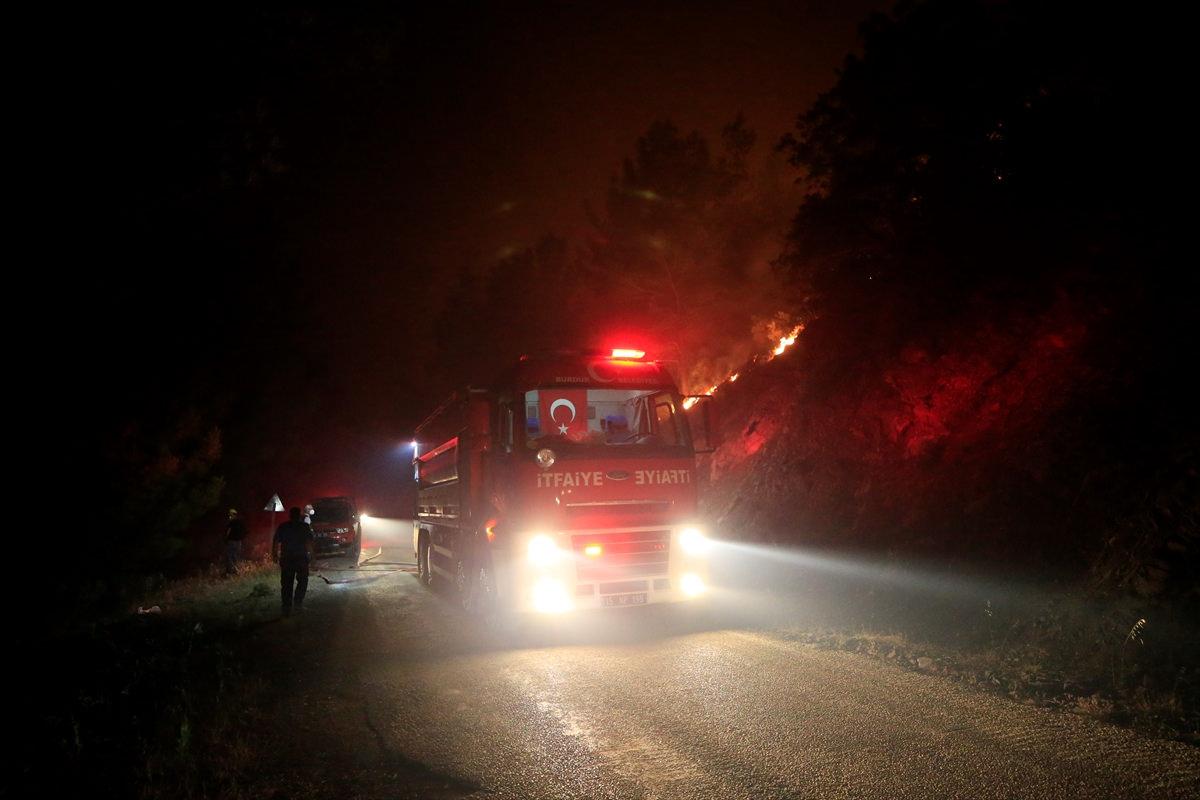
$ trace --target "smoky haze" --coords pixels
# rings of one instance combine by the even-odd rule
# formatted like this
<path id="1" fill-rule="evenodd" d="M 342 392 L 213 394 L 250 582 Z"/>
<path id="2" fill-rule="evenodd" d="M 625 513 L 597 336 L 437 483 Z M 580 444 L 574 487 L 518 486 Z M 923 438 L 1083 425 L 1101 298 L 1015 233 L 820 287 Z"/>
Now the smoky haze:
<path id="1" fill-rule="evenodd" d="M 584 9 L 509 6 L 462 15 L 231 11 L 151 20 L 115 15 L 94 21 L 93 68 L 80 73 L 77 115 L 107 121 L 68 149 L 86 179 L 78 199 L 93 257 L 111 265 L 83 272 L 83 290 L 66 305 L 91 333 L 78 344 L 84 379 L 109 389 L 75 421 L 86 452 L 107 451 L 175 429 L 219 430 L 226 488 L 234 502 L 249 504 L 285 485 L 302 494 L 321 486 L 386 496 L 393 490 L 392 450 L 451 385 L 473 379 L 490 343 L 516 349 L 617 333 L 698 355 L 704 377 L 736 359 L 729 347 L 750 347 L 752 319 L 774 312 L 753 300 L 799 194 L 774 145 L 800 111 L 835 80 L 838 62 L 854 45 L 857 22 L 875 3 L 764 4 L 693 14 L 688 4 L 614 4 Z M 554 250 L 585 314 L 563 315 L 517 336 L 485 336 L 462 320 L 463 296 L 504 282 L 499 265 Z M 680 142 L 703 143 L 714 178 L 728 155 L 721 131 L 741 114 L 752 143 L 735 186 L 690 186 L 687 202 L 704 204 L 706 228 L 675 226 L 670 242 L 656 236 L 640 210 L 686 212 L 648 170 L 670 170 L 670 144 L 662 135 L 639 166 L 639 141 L 668 121 Z M 630 256 L 629 247 L 642 248 L 631 268 L 646 277 L 661 269 L 693 285 L 694 297 L 670 295 L 670 317 L 660 318 L 662 279 L 653 287 L 601 286 L 594 269 Z M 564 309 L 561 280 L 536 284 L 537 303 Z M 507 297 L 467 298 L 480 314 L 503 315 Z M 745 301 L 746 311 L 731 324 L 711 310 Z"/>

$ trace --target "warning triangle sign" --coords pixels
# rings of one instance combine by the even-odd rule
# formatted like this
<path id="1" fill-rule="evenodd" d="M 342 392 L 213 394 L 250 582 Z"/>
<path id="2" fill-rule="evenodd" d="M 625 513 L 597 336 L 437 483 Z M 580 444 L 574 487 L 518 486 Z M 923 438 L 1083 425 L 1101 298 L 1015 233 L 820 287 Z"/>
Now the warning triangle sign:
<path id="1" fill-rule="evenodd" d="M 264 509 L 266 511 L 278 512 L 284 510 L 283 504 L 278 494 L 276 492 L 270 499 Z"/>

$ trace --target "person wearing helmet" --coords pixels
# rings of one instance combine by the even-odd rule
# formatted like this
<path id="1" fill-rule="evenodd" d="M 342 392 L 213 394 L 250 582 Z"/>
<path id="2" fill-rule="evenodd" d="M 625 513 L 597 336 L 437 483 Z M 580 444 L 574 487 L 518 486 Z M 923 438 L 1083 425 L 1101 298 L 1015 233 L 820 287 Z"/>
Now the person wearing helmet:
<path id="1" fill-rule="evenodd" d="M 226 537 L 225 562 L 225 575 L 229 576 L 237 574 L 243 543 L 247 535 L 247 527 L 236 508 L 230 508 L 228 512 L 228 520 Z"/>

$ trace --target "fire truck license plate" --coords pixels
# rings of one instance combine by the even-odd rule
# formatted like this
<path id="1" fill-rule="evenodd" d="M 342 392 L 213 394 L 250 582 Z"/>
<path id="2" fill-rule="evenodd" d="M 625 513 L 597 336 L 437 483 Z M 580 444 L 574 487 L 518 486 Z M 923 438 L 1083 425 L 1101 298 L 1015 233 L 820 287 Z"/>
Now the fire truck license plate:
<path id="1" fill-rule="evenodd" d="M 647 593 L 637 593 L 635 594 L 628 594 L 605 596 L 601 597 L 601 605 L 605 607 L 622 606 L 647 604 Z"/>

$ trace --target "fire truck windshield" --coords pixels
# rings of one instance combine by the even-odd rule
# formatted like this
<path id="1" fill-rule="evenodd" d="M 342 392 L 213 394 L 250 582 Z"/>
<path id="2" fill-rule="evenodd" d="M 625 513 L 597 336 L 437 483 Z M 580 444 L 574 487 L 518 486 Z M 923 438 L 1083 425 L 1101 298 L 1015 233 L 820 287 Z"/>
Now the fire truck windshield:
<path id="1" fill-rule="evenodd" d="M 563 387 L 532 390 L 525 393 L 525 436 L 527 448 L 535 449 L 551 443 L 621 447 L 685 447 L 690 444 L 687 427 L 683 421 L 677 396 L 662 389 L 624 389 Z"/>

